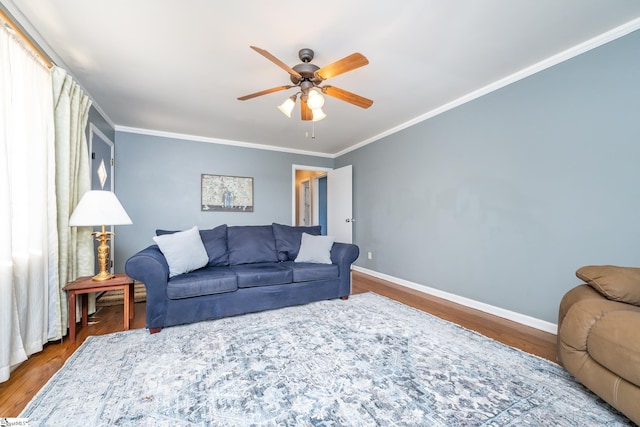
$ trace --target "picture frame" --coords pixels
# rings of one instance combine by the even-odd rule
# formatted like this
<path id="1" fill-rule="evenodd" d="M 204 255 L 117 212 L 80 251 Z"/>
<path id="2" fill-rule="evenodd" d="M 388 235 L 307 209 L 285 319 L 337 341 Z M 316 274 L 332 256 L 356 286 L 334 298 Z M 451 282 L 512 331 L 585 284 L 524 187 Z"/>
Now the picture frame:
<path id="1" fill-rule="evenodd" d="M 253 177 L 246 177 L 206 174 L 201 174 L 201 211 L 214 212 L 253 212 L 254 207 L 253 188 Z"/>

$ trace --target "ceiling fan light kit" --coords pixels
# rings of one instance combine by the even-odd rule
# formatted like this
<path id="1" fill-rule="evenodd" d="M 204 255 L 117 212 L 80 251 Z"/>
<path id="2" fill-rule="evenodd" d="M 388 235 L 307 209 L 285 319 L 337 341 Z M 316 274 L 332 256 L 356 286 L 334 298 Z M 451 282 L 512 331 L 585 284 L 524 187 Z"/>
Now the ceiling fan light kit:
<path id="1" fill-rule="evenodd" d="M 311 89 L 308 91 L 307 98 L 307 104 L 312 110 L 317 109 L 321 109 L 324 104 L 324 97 L 315 89 Z"/>
<path id="2" fill-rule="evenodd" d="M 321 108 L 317 108 L 319 109 L 312 109 L 312 121 L 314 122 L 319 121 L 327 117 L 326 116 L 326 115 Z"/>
<path id="3" fill-rule="evenodd" d="M 287 72 L 293 85 L 284 85 L 239 97 L 238 100 L 246 100 L 275 92 L 297 87 L 300 91 L 287 99 L 277 107 L 285 115 L 290 118 L 298 96 L 300 93 L 301 120 L 320 121 L 328 115 L 322 110 L 325 100 L 323 94 L 333 97 L 365 109 L 372 105 L 374 101 L 333 86 L 321 86 L 322 82 L 328 79 L 368 64 L 368 60 L 361 53 L 354 53 L 348 56 L 321 68 L 311 62 L 314 56 L 313 50 L 306 48 L 300 50 L 298 55 L 302 63 L 290 67 L 267 51 L 254 46 L 249 46 L 254 50 Z"/>
<path id="4" fill-rule="evenodd" d="M 295 105 L 297 94 L 294 94 L 294 95 L 288 98 L 281 104 L 277 107 L 280 111 L 288 117 L 290 118 L 292 112 Z"/>

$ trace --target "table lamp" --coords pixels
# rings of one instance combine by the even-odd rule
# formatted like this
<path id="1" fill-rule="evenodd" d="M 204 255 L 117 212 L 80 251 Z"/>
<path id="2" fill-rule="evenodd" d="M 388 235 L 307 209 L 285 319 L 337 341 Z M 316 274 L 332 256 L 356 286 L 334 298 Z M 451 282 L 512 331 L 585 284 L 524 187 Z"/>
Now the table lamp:
<path id="1" fill-rule="evenodd" d="M 98 190 L 90 190 L 85 193 L 74 210 L 69 220 L 69 226 L 101 226 L 103 230 L 92 233 L 100 244 L 97 249 L 100 271 L 97 275 L 91 278 L 96 281 L 103 281 L 111 279 L 113 276 L 108 270 L 109 250 L 109 241 L 114 233 L 106 231 L 106 225 L 121 225 L 132 224 L 131 220 L 114 193 L 110 191 Z"/>

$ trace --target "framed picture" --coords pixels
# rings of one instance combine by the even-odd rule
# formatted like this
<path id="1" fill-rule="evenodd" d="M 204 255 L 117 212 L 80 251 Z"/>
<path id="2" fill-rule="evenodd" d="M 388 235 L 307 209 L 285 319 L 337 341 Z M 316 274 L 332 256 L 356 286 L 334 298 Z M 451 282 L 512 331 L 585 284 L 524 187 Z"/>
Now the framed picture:
<path id="1" fill-rule="evenodd" d="M 201 176 L 201 211 L 207 211 L 218 212 L 222 211 L 229 212 L 253 212 L 253 177 L 243 177 L 203 174 Z"/>

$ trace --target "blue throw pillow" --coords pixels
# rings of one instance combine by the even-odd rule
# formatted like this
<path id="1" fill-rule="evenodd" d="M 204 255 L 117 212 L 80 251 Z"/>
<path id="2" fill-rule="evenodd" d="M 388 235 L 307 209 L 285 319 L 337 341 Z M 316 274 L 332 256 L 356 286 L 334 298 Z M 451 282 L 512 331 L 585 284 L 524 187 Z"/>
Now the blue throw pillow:
<path id="1" fill-rule="evenodd" d="M 280 261 L 295 260 L 300 249 L 302 234 L 305 233 L 312 235 L 321 235 L 321 225 L 311 226 L 290 226 L 274 223 L 272 224 L 278 258 Z"/>
<path id="2" fill-rule="evenodd" d="M 227 225 L 223 224 L 212 229 L 203 230 L 199 230 L 200 236 L 208 256 L 208 260 L 207 267 L 218 266 L 225 266 L 229 265 L 229 260 L 227 244 Z M 156 234 L 157 236 L 176 233 L 176 231 L 172 231 L 157 229 Z"/>
<path id="3" fill-rule="evenodd" d="M 278 262 L 273 231 L 272 226 L 231 226 L 227 228 L 227 239 L 229 251 L 229 263 L 233 265 L 264 262 Z"/>

